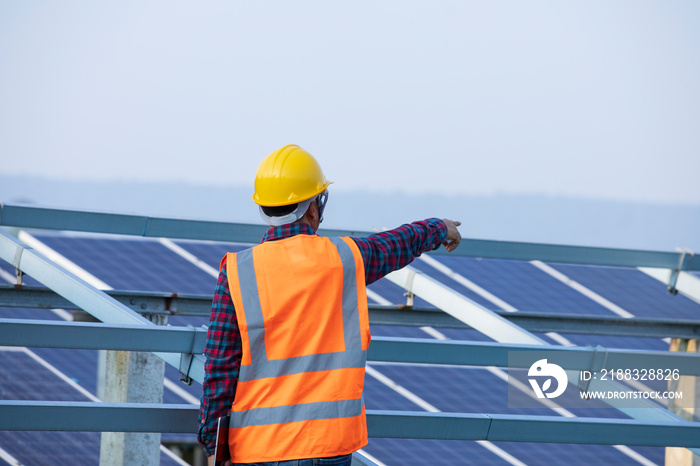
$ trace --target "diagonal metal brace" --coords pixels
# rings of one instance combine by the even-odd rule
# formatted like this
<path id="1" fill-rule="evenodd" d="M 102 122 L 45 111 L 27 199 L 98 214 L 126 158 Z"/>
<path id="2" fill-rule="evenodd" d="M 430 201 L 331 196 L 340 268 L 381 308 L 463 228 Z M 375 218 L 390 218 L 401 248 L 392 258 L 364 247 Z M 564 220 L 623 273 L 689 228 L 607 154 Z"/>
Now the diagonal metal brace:
<path id="1" fill-rule="evenodd" d="M 679 276 L 682 271 L 688 270 L 689 266 L 692 261 L 694 255 L 693 251 L 687 249 L 683 249 L 681 253 L 679 260 L 678 265 L 675 269 L 672 269 L 669 278 L 668 286 L 667 288 L 669 293 L 673 295 L 677 295 L 678 291 L 676 287 L 677 281 Z"/>
<path id="2" fill-rule="evenodd" d="M 592 357 L 590 366 L 588 370 L 589 374 L 594 374 L 600 371 L 606 365 L 608 357 L 608 350 L 600 345 L 598 345 L 594 348 L 594 352 Z M 587 392 L 589 386 L 591 382 L 592 377 L 588 378 L 588 380 L 583 380 L 580 376 L 578 384 L 578 387 L 581 392 Z"/>
<path id="3" fill-rule="evenodd" d="M 187 328 L 192 329 L 192 338 L 189 351 L 181 353 L 180 358 L 179 370 L 182 376 L 181 376 L 180 380 L 187 385 L 192 385 L 193 380 L 190 376 L 190 372 L 192 369 L 192 364 L 195 357 L 195 350 L 198 330 L 188 323 Z M 202 326 L 202 327 L 206 333 L 206 326 Z"/>
<path id="4" fill-rule="evenodd" d="M 412 308 L 414 304 L 414 300 L 415 296 L 413 292 L 413 283 L 416 273 L 412 268 L 408 273 L 408 276 L 405 283 L 404 288 L 407 291 L 403 294 L 407 297 L 406 308 Z"/>

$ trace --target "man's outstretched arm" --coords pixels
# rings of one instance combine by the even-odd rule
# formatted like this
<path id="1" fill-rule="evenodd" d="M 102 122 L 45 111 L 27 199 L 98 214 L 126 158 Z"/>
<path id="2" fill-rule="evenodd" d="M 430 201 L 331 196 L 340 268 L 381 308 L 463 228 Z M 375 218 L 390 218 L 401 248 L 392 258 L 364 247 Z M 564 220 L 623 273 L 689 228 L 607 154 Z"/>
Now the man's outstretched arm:
<path id="1" fill-rule="evenodd" d="M 431 218 L 426 220 L 405 224 L 395 229 L 382 232 L 360 238 L 352 238 L 357 245 L 364 260 L 366 284 L 371 284 L 391 272 L 399 269 L 409 264 L 424 252 L 437 249 L 442 243 L 450 253 L 458 246 L 461 240 L 461 236 L 457 228 L 461 223 L 446 219 Z"/>

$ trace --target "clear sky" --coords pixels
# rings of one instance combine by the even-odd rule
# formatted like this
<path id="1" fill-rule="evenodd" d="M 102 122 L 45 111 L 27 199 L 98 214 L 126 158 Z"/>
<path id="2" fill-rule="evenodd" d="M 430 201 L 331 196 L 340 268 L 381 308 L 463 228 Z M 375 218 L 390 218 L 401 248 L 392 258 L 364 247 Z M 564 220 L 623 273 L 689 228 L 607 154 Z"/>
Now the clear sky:
<path id="1" fill-rule="evenodd" d="M 335 188 L 458 194 L 526 193 L 606 199 L 700 204 L 700 2 L 694 1 L 331 1 L 213 1 L 207 2 L 134 0 L 106 2 L 74 1 L 49 2 L 0 0 L 0 173 L 97 180 L 184 181 L 197 184 L 249 185 L 259 160 L 280 145 L 298 143 L 318 157 Z"/>

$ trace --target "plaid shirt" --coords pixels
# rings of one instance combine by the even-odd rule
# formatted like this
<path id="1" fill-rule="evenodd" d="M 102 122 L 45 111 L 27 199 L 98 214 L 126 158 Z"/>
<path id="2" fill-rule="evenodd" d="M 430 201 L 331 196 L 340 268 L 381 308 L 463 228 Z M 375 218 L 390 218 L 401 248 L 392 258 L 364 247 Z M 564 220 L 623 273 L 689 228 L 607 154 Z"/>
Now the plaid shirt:
<path id="1" fill-rule="evenodd" d="M 214 295 L 210 320 L 204 354 L 206 358 L 202 400 L 200 405 L 198 439 L 208 455 L 213 455 L 216 433 L 216 422 L 219 417 L 228 413 L 234 399 L 242 352 L 241 338 L 234 307 L 229 291 L 226 264 L 224 263 L 219 275 Z M 396 229 L 375 234 L 362 238 L 353 238 L 359 249 L 365 265 L 366 284 L 371 284 L 391 272 L 407 265 L 422 253 L 437 248 L 446 240 L 447 228 L 441 220 L 435 218 L 403 225 Z M 283 239 L 299 234 L 314 234 L 312 228 L 304 223 L 294 223 L 270 228 L 263 238 L 263 242 Z"/>

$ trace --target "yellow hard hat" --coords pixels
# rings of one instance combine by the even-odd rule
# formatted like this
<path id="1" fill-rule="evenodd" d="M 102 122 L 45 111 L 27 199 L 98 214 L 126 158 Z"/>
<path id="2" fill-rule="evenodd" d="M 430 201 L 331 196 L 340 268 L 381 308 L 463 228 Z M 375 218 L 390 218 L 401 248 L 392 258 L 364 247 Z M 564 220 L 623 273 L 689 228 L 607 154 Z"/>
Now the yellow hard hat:
<path id="1" fill-rule="evenodd" d="M 254 185 L 255 191 L 252 197 L 254 202 L 260 206 L 273 207 L 294 204 L 311 198 L 325 191 L 331 182 L 327 181 L 318 163 L 312 155 L 297 145 L 286 145 L 268 155 L 259 165 L 256 173 Z"/>

